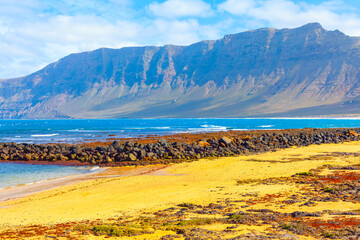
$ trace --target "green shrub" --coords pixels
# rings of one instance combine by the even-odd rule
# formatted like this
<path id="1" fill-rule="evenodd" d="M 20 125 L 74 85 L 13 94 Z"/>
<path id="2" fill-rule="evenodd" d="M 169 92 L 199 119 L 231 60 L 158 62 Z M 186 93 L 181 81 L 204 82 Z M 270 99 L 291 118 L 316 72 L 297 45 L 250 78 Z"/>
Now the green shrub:
<path id="1" fill-rule="evenodd" d="M 205 225 L 212 224 L 216 222 L 216 219 L 204 219 L 200 218 L 202 219 L 196 219 L 184 220 L 177 223 L 178 226 L 192 226 Z"/>
<path id="2" fill-rule="evenodd" d="M 322 236 L 326 238 L 332 238 L 336 237 L 336 234 L 330 233 L 323 233 Z"/>
<path id="3" fill-rule="evenodd" d="M 328 187 L 324 189 L 324 192 L 326 192 L 330 193 L 335 191 L 335 189 L 334 188 L 330 188 Z"/>
<path id="4" fill-rule="evenodd" d="M 294 226 L 289 224 L 282 224 L 281 227 L 283 229 L 290 230 L 288 229 L 294 228 Z"/>
<path id="5" fill-rule="evenodd" d="M 298 172 L 300 173 L 296 173 L 295 175 L 304 176 L 313 176 L 314 174 L 310 172 Z"/>
<path id="6" fill-rule="evenodd" d="M 104 235 L 121 237 L 124 236 L 133 236 L 145 233 L 147 232 L 142 229 L 139 229 L 131 227 L 126 226 L 106 225 L 98 225 L 100 226 L 96 226 L 92 229 L 95 235 Z"/>
<path id="7" fill-rule="evenodd" d="M 177 205 L 179 206 L 179 207 L 191 209 L 195 209 L 196 207 L 196 205 L 191 203 L 182 203 Z"/>

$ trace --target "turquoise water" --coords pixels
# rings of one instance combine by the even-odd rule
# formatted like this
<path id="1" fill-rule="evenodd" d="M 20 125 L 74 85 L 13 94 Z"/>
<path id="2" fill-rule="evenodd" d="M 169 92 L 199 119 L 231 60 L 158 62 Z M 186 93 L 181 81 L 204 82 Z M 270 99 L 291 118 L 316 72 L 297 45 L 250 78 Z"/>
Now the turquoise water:
<path id="1" fill-rule="evenodd" d="M 48 179 L 57 178 L 73 175 L 86 173 L 92 171 L 87 167 L 71 167 L 67 166 L 47 165 L 33 165 L 29 164 L 7 163 L 0 163 L 0 188 L 2 188 L 19 185 L 20 184 L 32 184 L 32 183 Z"/>
<path id="2" fill-rule="evenodd" d="M 220 119 L 207 119 L 125 119 L 93 120 L 0 120 L 0 142 L 50 143 L 63 142 L 72 143 L 82 141 L 90 141 L 97 140 L 102 141 L 113 138 L 122 138 L 143 136 L 155 134 L 160 135 L 178 133 L 190 133 L 220 131 L 233 130 L 268 129 L 316 128 L 356 127 L 360 127 L 360 119 L 268 119 L 264 118 L 252 119 L 233 119 Z"/>

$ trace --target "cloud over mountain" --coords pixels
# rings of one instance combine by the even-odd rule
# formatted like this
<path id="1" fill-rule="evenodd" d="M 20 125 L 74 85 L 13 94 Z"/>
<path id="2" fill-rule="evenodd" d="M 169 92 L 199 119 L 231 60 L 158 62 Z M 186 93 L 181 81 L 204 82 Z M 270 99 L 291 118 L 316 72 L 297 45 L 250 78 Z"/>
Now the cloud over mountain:
<path id="1" fill-rule="evenodd" d="M 251 115 L 262 116 L 299 116 L 360 113 L 360 38 L 348 36 L 339 31 L 327 31 L 319 23 L 311 23 L 295 29 L 278 29 L 269 28 L 249 31 L 226 36 L 220 40 L 204 41 L 187 46 L 166 45 L 161 47 L 154 46 L 113 49 L 104 48 L 89 52 L 69 55 L 37 72 L 25 77 L 0 81 L 0 118 L 104 118 L 133 117 L 242 117 Z"/>
<path id="2" fill-rule="evenodd" d="M 81 0 L 77 1 L 63 0 L 56 1 L 34 0 L 0 0 L 0 79 L 23 76 L 29 74 L 66 55 L 76 52 L 90 51 L 100 47 L 117 48 L 129 46 L 136 46 L 174 44 L 187 45 L 205 39 L 215 39 L 227 34 L 262 27 L 273 27 L 277 28 L 292 27 L 297 27 L 309 22 L 320 22 L 326 28 L 332 30 L 338 29 L 347 34 L 360 36 L 360 28 L 359 5 L 356 1 L 344 0 L 321 0 L 317 1 L 303 0 L 299 1 L 291 0 L 244 0 L 240 1 L 226 0 L 205 0 L 187 1 L 169 0 L 163 1 L 157 0 L 145 1 L 123 0 Z"/>

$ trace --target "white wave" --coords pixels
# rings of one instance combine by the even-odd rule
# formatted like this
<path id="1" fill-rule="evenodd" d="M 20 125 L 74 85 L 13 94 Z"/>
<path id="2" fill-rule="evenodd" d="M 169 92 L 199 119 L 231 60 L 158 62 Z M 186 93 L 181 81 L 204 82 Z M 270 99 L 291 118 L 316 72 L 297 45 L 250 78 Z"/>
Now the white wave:
<path id="1" fill-rule="evenodd" d="M 257 127 L 264 128 L 268 128 L 276 126 L 274 125 L 261 125 Z"/>
<path id="2" fill-rule="evenodd" d="M 171 127 L 167 126 L 163 126 L 165 127 L 126 127 L 123 129 L 130 130 L 140 130 L 155 129 L 159 130 L 164 129 L 171 129 Z M 121 131 L 123 131 L 122 129 Z"/>
<path id="3" fill-rule="evenodd" d="M 201 125 L 202 128 L 188 128 L 188 131 L 191 132 L 211 132 L 226 131 L 228 130 L 227 127 L 222 126 L 210 125 Z"/>
<path id="4" fill-rule="evenodd" d="M 60 135 L 57 133 L 53 133 L 55 134 L 36 134 L 30 136 L 32 137 L 50 137 Z"/>
<path id="5" fill-rule="evenodd" d="M 170 129 L 170 127 L 168 126 L 164 126 L 166 127 L 150 127 L 150 129 Z"/>
<path id="6" fill-rule="evenodd" d="M 77 132 L 82 130 L 84 129 L 69 129 L 71 130 L 66 130 L 64 131 L 73 132 Z"/>
<path id="7" fill-rule="evenodd" d="M 207 129 L 205 130 L 210 129 L 225 130 L 228 128 L 223 126 L 212 125 L 204 124 L 205 125 L 200 125 L 201 127 Z"/>
<path id="8" fill-rule="evenodd" d="M 98 166 L 91 168 L 90 171 L 95 171 L 100 169 L 100 167 Z"/>
<path id="9" fill-rule="evenodd" d="M 64 130 L 64 131 L 71 132 L 88 133 L 97 133 L 101 134 L 105 133 L 109 133 L 124 132 L 124 130 L 114 130 L 110 129 L 106 130 L 94 130 L 78 129 L 72 129 L 68 130 Z"/>

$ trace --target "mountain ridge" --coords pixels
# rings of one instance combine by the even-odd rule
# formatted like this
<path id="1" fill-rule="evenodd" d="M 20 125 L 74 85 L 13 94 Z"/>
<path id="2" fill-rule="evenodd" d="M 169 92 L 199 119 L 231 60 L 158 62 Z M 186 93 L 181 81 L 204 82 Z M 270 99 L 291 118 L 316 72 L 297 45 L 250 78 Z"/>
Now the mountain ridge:
<path id="1" fill-rule="evenodd" d="M 312 113 L 305 109 L 319 109 L 319 115 L 334 114 L 360 114 L 360 82 L 358 81 L 360 65 L 360 38 L 348 36 L 337 30 L 328 32 L 318 23 L 311 23 L 294 29 L 280 29 L 266 28 L 227 35 L 220 39 L 203 41 L 186 46 L 169 45 L 161 46 L 130 47 L 118 49 L 102 48 L 92 51 L 69 55 L 28 76 L 0 81 L 0 118 L 6 119 L 21 118 L 109 118 L 134 117 L 230 117 L 263 116 L 306 116 Z M 337 106 L 337 111 L 330 106 Z"/>

